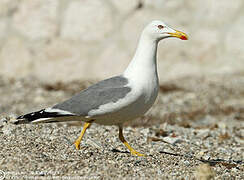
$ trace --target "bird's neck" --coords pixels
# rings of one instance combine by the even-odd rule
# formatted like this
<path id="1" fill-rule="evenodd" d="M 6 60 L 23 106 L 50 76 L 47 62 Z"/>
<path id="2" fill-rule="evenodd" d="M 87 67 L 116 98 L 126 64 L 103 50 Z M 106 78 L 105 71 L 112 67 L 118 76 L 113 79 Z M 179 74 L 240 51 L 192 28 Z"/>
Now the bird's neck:
<path id="1" fill-rule="evenodd" d="M 156 62 L 157 56 L 157 46 L 158 42 L 147 37 L 142 34 L 140 39 L 138 45 L 136 52 L 132 60 L 127 68 L 124 73 L 124 76 L 132 78 L 137 78 L 135 77 L 141 78 L 144 74 L 148 77 L 156 76 L 157 79 L 157 60 Z"/>

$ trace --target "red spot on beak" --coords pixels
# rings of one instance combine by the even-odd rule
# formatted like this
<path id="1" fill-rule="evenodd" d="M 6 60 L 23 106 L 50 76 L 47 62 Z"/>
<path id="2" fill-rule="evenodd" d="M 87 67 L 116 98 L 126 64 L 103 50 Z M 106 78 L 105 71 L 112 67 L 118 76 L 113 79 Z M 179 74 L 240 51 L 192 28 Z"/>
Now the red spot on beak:
<path id="1" fill-rule="evenodd" d="M 185 36 L 181 36 L 180 39 L 182 40 L 186 40 L 189 39 Z"/>
<path id="2" fill-rule="evenodd" d="M 188 36 L 184 33 L 180 31 L 174 30 L 177 32 L 173 33 L 167 33 L 171 35 L 171 37 L 176 37 L 182 40 L 188 40 Z"/>

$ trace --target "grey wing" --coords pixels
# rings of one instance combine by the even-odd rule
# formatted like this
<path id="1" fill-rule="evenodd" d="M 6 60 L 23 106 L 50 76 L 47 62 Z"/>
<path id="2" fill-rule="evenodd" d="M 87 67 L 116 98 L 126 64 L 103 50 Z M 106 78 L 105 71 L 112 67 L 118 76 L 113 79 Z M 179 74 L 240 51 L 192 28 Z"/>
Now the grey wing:
<path id="1" fill-rule="evenodd" d="M 54 106 L 53 105 L 52 109 L 56 109 L 66 111 L 73 114 L 81 116 L 87 116 L 89 112 L 89 111 L 100 108 L 98 107 L 100 106 L 111 102 L 115 102 L 124 97 L 131 91 L 131 88 L 127 87 L 128 81 L 127 79 L 121 76 L 117 76 L 112 78 L 101 81 L 91 86 L 86 89 L 75 95 L 70 99 Z"/>

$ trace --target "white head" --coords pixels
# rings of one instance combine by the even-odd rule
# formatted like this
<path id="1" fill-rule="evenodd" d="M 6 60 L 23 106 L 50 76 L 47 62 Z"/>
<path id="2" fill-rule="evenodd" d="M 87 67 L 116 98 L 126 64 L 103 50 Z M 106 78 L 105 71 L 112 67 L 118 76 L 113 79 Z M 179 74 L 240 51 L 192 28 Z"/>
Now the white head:
<path id="1" fill-rule="evenodd" d="M 168 26 L 168 25 L 161 21 L 156 20 L 147 25 L 143 31 L 143 36 L 147 36 L 151 39 L 158 41 L 162 40 L 163 39 L 171 37 L 175 37 L 179 38 L 183 40 L 187 40 L 188 38 L 186 34 L 182 32 L 176 30 Z"/>

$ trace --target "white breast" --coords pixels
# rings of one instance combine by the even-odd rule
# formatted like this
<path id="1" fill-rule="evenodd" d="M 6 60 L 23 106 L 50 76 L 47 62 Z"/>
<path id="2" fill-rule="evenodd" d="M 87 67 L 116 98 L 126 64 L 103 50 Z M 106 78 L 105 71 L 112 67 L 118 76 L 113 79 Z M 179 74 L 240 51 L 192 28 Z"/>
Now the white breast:
<path id="1" fill-rule="evenodd" d="M 138 100 L 138 105 L 137 109 L 141 115 L 142 115 L 148 111 L 151 107 L 155 101 L 157 97 L 158 93 L 159 86 L 157 73 L 152 73 L 152 74 L 148 72 L 148 73 L 142 74 L 136 78 L 131 78 L 131 85 L 137 92 L 140 96 Z M 147 74 L 147 76 L 145 75 Z M 148 78 L 149 77 L 151 78 Z"/>

